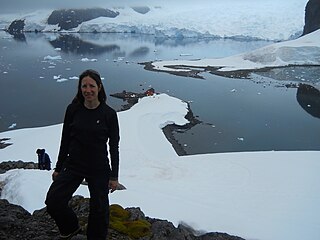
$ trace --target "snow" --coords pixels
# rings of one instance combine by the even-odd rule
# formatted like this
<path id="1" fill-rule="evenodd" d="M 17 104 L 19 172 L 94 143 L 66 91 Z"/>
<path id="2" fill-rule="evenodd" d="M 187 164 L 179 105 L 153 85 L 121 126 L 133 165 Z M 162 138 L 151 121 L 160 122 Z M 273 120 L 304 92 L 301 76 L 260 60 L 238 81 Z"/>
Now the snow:
<path id="1" fill-rule="evenodd" d="M 110 202 L 120 204 L 125 207 L 140 207 L 147 216 L 169 220 L 176 224 L 184 222 L 198 230 L 224 232 L 250 240 L 302 240 L 311 240 L 320 239 L 320 184 L 320 151 L 279 151 L 206 154 L 187 156 L 178 156 L 160 129 L 171 122 L 180 125 L 186 124 L 187 103 L 165 94 L 142 98 L 129 110 L 118 113 L 121 133 L 120 152 L 120 181 L 128 189 L 110 194 Z M 304 10 L 307 0 L 297 0 L 283 1 L 223 0 L 205 6 L 201 4 L 194 5 L 187 1 L 182 9 L 179 5 L 154 7 L 147 14 L 140 14 L 127 7 L 115 9 L 121 14 L 115 19 L 101 18 L 82 23 L 75 31 L 135 32 L 155 35 L 157 37 L 224 37 L 278 40 L 282 41 L 251 52 L 219 59 L 204 59 L 196 61 L 162 61 L 153 63 L 156 69 L 165 71 L 174 69 L 165 67 L 172 65 L 186 65 L 192 67 L 214 66 L 221 67 L 220 71 L 229 71 L 293 65 L 320 65 L 320 30 L 294 40 L 302 31 L 304 23 Z M 0 162 L 12 160 L 37 161 L 36 148 L 45 148 L 55 165 L 59 146 L 62 123 L 46 127 L 12 130 L 0 133 L 0 139 L 11 138 L 4 142 L 13 144 L 0 150 Z M 43 207 L 46 193 L 51 182 L 51 171 L 29 170 L 15 169 L 0 175 L 0 180 L 5 182 L 1 196 L 12 203 L 20 205 L 30 212 Z M 15 19 L 26 19 L 26 29 L 31 30 L 57 31 L 58 26 L 48 26 L 45 21 L 50 14 L 48 10 L 16 15 L 0 14 L 0 28 L 6 28 Z M 86 186 L 82 186 L 75 192 L 88 198 L 89 194 Z M 61 60 L 60 56 L 47 55 L 44 60 L 52 61 Z M 68 81 L 56 74 L 56 81 Z M 94 59 L 84 58 L 80 61 L 94 61 Z M 245 140 L 240 135 L 238 141 Z M 78 78 L 69 76 L 69 80 Z"/>
<path id="2" fill-rule="evenodd" d="M 225 232 L 248 239 L 271 240 L 281 240 L 285 239 L 298 240 L 302 239 L 311 240 L 320 239 L 320 221 L 318 217 L 320 196 L 320 160 L 320 152 L 315 151 L 297 152 L 257 152 L 206 154 L 190 156 L 178 156 L 161 131 L 161 127 L 172 122 L 181 125 L 186 124 L 187 103 L 165 94 L 161 94 L 143 98 L 129 110 L 118 113 L 121 133 L 120 152 L 120 182 L 126 186 L 127 190 L 116 192 L 110 195 L 110 202 L 120 204 L 125 207 L 139 206 L 147 216 L 163 219 L 167 219 L 176 225 L 183 221 L 198 230 Z M 45 127 L 14 130 L 0 133 L 0 138 L 11 138 L 5 142 L 14 144 L 1 150 L 0 161 L 12 160 L 37 161 L 35 150 L 40 147 L 46 149 L 55 165 L 58 151 L 62 124 Z M 11 170 L 0 175 L 0 180 L 5 182 L 1 197 L 22 206 L 30 212 L 43 207 L 46 193 L 51 181 L 51 171 L 29 170 Z M 88 189 L 82 185 L 76 193 L 88 197 Z"/>
<path id="3" fill-rule="evenodd" d="M 181 1 L 173 1 L 149 2 L 144 4 L 150 8 L 150 11 L 144 14 L 135 11 L 130 7 L 135 3 L 125 4 L 117 3 L 118 8 L 107 4 L 99 6 L 108 8 L 119 13 L 118 17 L 112 18 L 102 17 L 84 22 L 74 29 L 63 32 L 130 32 L 155 35 L 157 37 L 191 37 L 195 38 L 212 37 L 264 39 L 281 41 L 291 39 L 301 35 L 304 24 L 305 7 L 308 0 L 299 0 L 281 1 L 275 0 L 261 1 L 245 0 L 237 1 L 235 0 L 211 1 L 200 0 L 193 3 L 184 0 L 181 8 Z M 57 25 L 48 25 L 46 22 L 53 9 L 51 10 L 38 10 L 33 12 L 21 13 L 17 16 L 12 14 L 1 14 L 0 19 L 0 28 L 7 28 L 14 19 L 25 19 L 25 28 L 28 32 L 33 30 L 54 32 L 62 29 Z"/>
<path id="4" fill-rule="evenodd" d="M 259 69 L 269 67 L 277 67 L 293 65 L 320 65 L 320 30 L 316 31 L 294 40 L 285 41 L 269 45 L 251 52 L 239 54 L 239 55 L 222 58 L 212 59 L 188 60 L 159 61 L 151 63 L 157 71 L 164 71 L 187 72 L 192 70 L 185 67 L 206 67 L 208 66 L 220 68 L 218 71 L 225 71 L 248 70 Z M 170 66 L 179 66 L 183 66 L 180 68 L 170 68 Z"/>

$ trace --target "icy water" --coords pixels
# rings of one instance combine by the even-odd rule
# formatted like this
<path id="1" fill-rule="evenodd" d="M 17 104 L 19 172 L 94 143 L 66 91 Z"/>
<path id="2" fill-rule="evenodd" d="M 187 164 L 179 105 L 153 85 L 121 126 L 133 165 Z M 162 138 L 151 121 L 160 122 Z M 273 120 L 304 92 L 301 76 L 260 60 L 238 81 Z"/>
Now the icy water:
<path id="1" fill-rule="evenodd" d="M 77 88 L 77 76 L 85 69 L 92 68 L 100 72 L 108 95 L 123 91 L 142 92 L 151 87 L 159 93 L 166 93 L 188 102 L 195 116 L 201 123 L 187 130 L 176 130 L 173 135 L 187 154 L 242 151 L 285 150 L 320 150 L 320 97 L 319 93 L 320 67 L 297 67 L 285 68 L 251 74 L 250 79 L 235 79 L 212 75 L 208 73 L 203 74 L 204 79 L 197 79 L 144 70 L 144 66 L 138 63 L 157 60 L 213 58 L 223 57 L 253 50 L 272 43 L 263 41 L 244 41 L 213 39 L 156 39 L 152 36 L 128 34 L 39 34 L 31 33 L 15 39 L 3 32 L 0 32 L 0 132 L 16 129 L 51 125 L 62 122 L 66 106 L 72 100 Z M 119 99 L 108 96 L 108 103 L 118 111 L 127 103 Z"/>

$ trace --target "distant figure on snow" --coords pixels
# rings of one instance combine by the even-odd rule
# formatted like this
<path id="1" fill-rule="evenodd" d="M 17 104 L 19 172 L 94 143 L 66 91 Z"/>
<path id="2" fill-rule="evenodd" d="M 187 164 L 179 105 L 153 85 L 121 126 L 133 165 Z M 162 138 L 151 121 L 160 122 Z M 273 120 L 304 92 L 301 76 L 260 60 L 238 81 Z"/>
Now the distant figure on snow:
<path id="1" fill-rule="evenodd" d="M 41 170 L 51 170 L 51 163 L 49 155 L 45 152 L 45 149 L 37 149 L 36 152 L 38 156 L 38 168 Z"/>

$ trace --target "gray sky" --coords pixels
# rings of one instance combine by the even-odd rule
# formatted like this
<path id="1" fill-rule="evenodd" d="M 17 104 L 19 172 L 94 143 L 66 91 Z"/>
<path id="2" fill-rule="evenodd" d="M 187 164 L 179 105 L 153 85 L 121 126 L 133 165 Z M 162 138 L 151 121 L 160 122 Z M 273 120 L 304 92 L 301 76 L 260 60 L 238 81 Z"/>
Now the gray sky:
<path id="1" fill-rule="evenodd" d="M 49 8 L 49 9 L 72 8 L 95 7 L 103 7 L 124 6 L 156 6 L 161 5 L 167 2 L 177 2 L 173 0 L 130 0 L 69 0 L 11 0 L 1 0 L 0 12 L 4 13 L 7 12 L 15 12 L 23 10 L 44 9 Z M 181 3 L 185 2 L 187 1 L 181 1 Z"/>
<path id="2" fill-rule="evenodd" d="M 30 10 L 44 9 L 48 8 L 50 9 L 73 8 L 96 7 L 109 7 L 134 6 L 150 6 L 148 7 L 157 6 L 161 6 L 168 5 L 172 6 L 176 5 L 183 6 L 187 4 L 214 4 L 214 0 L 159 0 L 1 0 L 0 13 L 15 12 Z M 230 1 L 242 1 L 240 0 L 227 0 Z M 261 1 L 259 0 L 252 0 L 255 1 Z"/>

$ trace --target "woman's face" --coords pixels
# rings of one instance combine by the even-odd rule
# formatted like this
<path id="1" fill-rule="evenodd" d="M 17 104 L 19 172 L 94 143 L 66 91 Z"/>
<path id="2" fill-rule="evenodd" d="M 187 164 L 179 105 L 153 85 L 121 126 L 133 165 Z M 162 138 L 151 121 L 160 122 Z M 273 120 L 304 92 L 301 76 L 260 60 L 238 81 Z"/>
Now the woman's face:
<path id="1" fill-rule="evenodd" d="M 96 81 L 89 76 L 85 76 L 81 81 L 81 91 L 85 101 L 89 102 L 98 101 L 98 95 L 100 90 L 100 86 L 97 85 Z"/>

